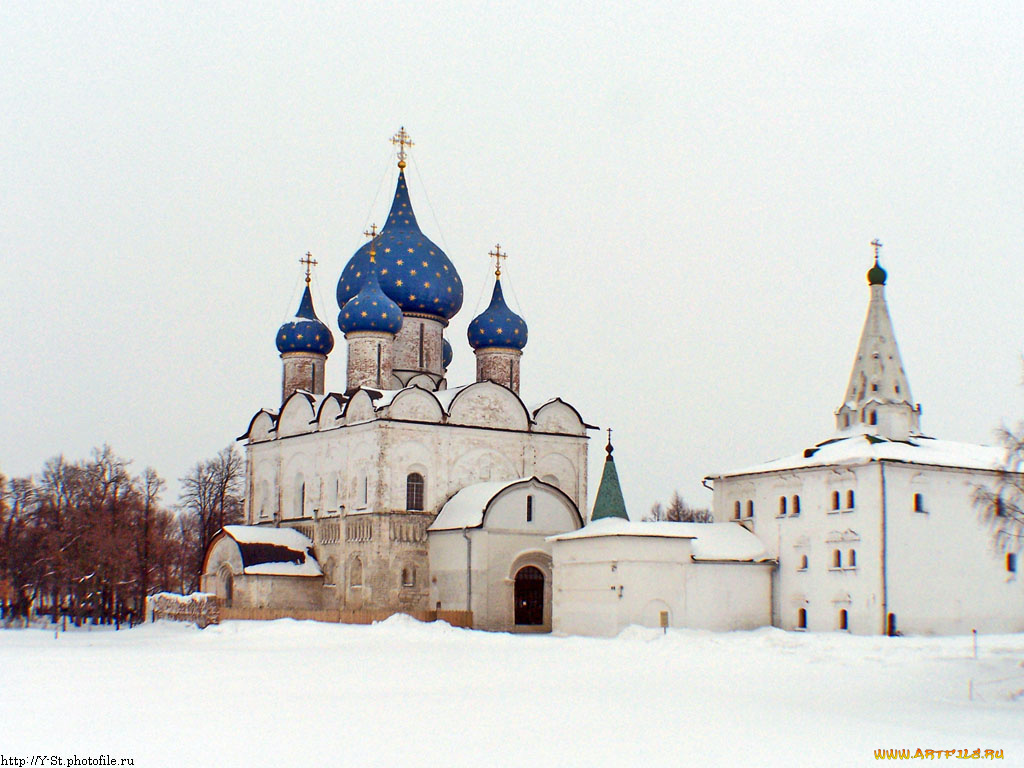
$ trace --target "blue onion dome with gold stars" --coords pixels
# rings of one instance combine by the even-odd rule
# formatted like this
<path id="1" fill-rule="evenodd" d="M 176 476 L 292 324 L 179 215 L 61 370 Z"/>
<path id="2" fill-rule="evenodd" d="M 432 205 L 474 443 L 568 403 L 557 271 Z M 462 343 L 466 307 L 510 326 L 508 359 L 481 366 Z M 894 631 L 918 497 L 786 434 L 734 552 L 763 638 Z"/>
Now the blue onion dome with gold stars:
<path id="1" fill-rule="evenodd" d="M 344 333 L 363 331 L 375 331 L 396 334 L 403 324 L 403 316 L 400 307 L 383 292 L 374 263 L 369 265 L 369 272 L 365 274 L 361 288 L 358 293 L 345 303 L 338 317 L 339 326 Z"/>
<path id="2" fill-rule="evenodd" d="M 453 348 L 447 339 L 442 339 L 442 368 L 447 369 L 450 365 L 453 359 Z"/>
<path id="3" fill-rule="evenodd" d="M 508 307 L 504 299 L 499 276 L 495 281 L 490 305 L 470 323 L 467 333 L 470 345 L 474 350 L 489 347 L 508 348 L 522 350 L 527 343 L 528 331 L 525 321 Z"/>
<path id="4" fill-rule="evenodd" d="M 283 324 L 277 333 L 276 344 L 279 352 L 307 352 L 328 355 L 334 347 L 334 338 L 328 326 L 319 320 L 315 313 L 309 286 L 307 282 L 296 316 Z"/>
<path id="5" fill-rule="evenodd" d="M 406 313 L 426 314 L 448 320 L 458 312 L 463 302 L 463 286 L 453 264 L 441 249 L 421 232 L 411 206 L 403 167 L 400 171 L 393 203 L 386 223 L 375 241 L 377 271 L 381 288 Z M 367 243 L 355 253 L 342 272 L 337 288 L 338 307 L 343 307 L 360 290 L 370 265 L 370 244 Z"/>

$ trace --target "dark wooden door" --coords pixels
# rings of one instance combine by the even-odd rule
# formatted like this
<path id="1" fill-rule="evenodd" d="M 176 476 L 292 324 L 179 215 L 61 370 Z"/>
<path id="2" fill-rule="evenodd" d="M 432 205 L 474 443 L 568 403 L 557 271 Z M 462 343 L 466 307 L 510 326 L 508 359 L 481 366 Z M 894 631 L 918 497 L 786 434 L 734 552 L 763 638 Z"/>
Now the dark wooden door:
<path id="1" fill-rule="evenodd" d="M 543 624 L 544 610 L 544 575 L 538 568 L 531 566 L 526 566 L 516 574 L 514 591 L 515 607 L 515 625 L 539 626 Z"/>

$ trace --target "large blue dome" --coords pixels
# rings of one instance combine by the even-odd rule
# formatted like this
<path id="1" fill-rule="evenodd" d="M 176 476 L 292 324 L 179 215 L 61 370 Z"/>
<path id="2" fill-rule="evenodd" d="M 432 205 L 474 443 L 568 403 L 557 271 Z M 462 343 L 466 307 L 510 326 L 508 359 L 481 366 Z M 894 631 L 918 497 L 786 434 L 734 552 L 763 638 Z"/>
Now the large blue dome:
<path id="1" fill-rule="evenodd" d="M 280 353 L 300 351 L 327 355 L 332 351 L 334 344 L 333 336 L 329 328 L 317 318 L 313 306 L 309 285 L 307 283 L 296 316 L 283 324 L 277 333 L 276 344 Z"/>
<path id="2" fill-rule="evenodd" d="M 338 317 L 339 326 L 344 333 L 363 331 L 381 331 L 394 334 L 400 329 L 403 323 L 403 316 L 400 307 L 386 295 L 381 288 L 375 266 L 371 263 L 369 272 L 364 275 L 362 286 L 357 294 L 344 304 Z"/>
<path id="3" fill-rule="evenodd" d="M 525 321 L 508 307 L 503 297 L 500 279 L 496 279 L 490 304 L 485 310 L 470 323 L 467 333 L 470 346 L 474 349 L 489 347 L 508 348 L 522 350 L 527 343 L 528 331 Z"/>
<path id="4" fill-rule="evenodd" d="M 442 250 L 420 231 L 410 202 L 404 171 L 400 170 L 394 200 L 386 224 L 374 241 L 379 282 L 384 292 L 397 303 L 403 313 L 417 313 L 436 316 L 447 321 L 458 312 L 463 302 L 463 286 L 453 264 Z M 342 272 L 337 288 L 337 301 L 341 309 L 359 291 L 370 264 L 370 242 L 355 253 Z"/>

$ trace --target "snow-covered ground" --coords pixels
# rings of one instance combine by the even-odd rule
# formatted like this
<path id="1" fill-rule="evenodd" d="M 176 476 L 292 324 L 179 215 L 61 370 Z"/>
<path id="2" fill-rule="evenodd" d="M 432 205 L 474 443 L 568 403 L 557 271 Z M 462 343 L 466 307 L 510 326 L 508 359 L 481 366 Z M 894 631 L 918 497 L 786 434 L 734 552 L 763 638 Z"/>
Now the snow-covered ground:
<path id="1" fill-rule="evenodd" d="M 232 622 L 202 630 L 168 621 L 127 631 L 77 631 L 59 635 L 37 629 L 0 631 L 0 756 L 61 755 L 130 757 L 136 766 L 425 766 L 876 765 L 874 749 L 1003 749 L 1003 765 L 1024 765 L 1024 635 L 980 637 L 979 660 L 973 660 L 971 638 L 884 638 L 762 630 L 725 634 L 631 629 L 613 640 L 480 633 L 397 617 L 370 627 L 290 621 Z"/>

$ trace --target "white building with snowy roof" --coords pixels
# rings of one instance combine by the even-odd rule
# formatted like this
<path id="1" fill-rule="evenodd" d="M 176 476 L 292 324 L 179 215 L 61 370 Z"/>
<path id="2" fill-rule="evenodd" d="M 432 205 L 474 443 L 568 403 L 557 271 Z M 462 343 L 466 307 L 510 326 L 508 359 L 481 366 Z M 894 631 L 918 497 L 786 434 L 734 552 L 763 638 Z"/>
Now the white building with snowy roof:
<path id="1" fill-rule="evenodd" d="M 282 324 L 276 339 L 283 366 L 282 405 L 257 411 L 244 435 L 247 485 L 244 526 L 231 526 L 208 548 L 202 588 L 239 607 L 284 609 L 295 607 L 387 613 L 395 611 L 474 610 L 474 625 L 494 629 L 550 629 L 551 569 L 549 535 L 579 528 L 587 497 L 587 426 L 575 408 L 557 397 L 530 408 L 520 398 L 520 364 L 528 333 L 526 322 L 506 305 L 501 286 L 501 250 L 495 249 L 496 270 L 490 304 L 470 324 L 467 338 L 476 358 L 476 381 L 450 388 L 446 377 L 454 347 L 445 336 L 449 321 L 462 306 L 463 287 L 453 261 L 418 228 L 404 172 L 405 133 L 401 131 L 398 180 L 386 225 L 349 259 L 337 283 L 338 323 L 346 341 L 346 382 L 341 392 L 326 389 L 326 363 L 335 343 L 330 329 L 317 317 L 308 284 L 295 317 Z M 253 563 L 253 552 L 270 553 L 269 532 L 286 529 L 305 538 L 308 570 L 298 573 L 287 560 Z M 514 610 L 525 599 L 527 609 Z"/>
<path id="2" fill-rule="evenodd" d="M 795 455 L 712 476 L 714 519 L 741 523 L 765 543 L 778 564 L 773 586 L 772 623 L 785 629 L 840 630 L 863 634 L 896 633 L 939 634 L 1024 631 L 1024 584 L 1017 574 L 1017 554 L 995 539 L 974 500 L 979 487 L 996 487 L 1006 458 L 1004 449 L 943 441 L 921 434 L 919 406 L 913 402 L 885 299 L 886 272 L 878 265 L 876 248 L 875 264 L 869 272 L 870 304 L 844 401 L 836 412 L 836 435 Z"/>

